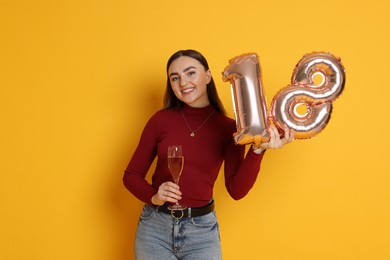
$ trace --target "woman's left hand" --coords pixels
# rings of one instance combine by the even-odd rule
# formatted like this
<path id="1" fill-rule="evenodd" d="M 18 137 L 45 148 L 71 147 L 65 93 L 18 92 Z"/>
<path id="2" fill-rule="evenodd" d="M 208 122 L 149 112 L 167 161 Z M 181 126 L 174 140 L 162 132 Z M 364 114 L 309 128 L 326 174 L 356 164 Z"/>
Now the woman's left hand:
<path id="1" fill-rule="evenodd" d="M 270 136 L 270 140 L 267 142 L 261 143 L 258 148 L 254 147 L 254 151 L 257 153 L 261 153 L 263 150 L 268 149 L 277 149 L 282 147 L 286 144 L 289 143 L 294 140 L 294 131 L 289 129 L 285 124 L 284 129 L 284 134 L 283 138 L 280 138 L 280 135 L 277 129 L 274 125 L 271 125 L 268 129 Z"/>

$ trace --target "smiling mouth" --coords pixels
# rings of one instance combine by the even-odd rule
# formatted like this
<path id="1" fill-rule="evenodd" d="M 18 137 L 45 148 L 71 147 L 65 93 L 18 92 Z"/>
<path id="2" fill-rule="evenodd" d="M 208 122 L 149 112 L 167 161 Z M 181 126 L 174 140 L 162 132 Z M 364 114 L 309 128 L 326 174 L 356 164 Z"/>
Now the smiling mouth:
<path id="1" fill-rule="evenodd" d="M 183 94 L 189 93 L 193 91 L 195 88 L 187 88 L 189 89 L 185 89 L 181 91 Z"/>

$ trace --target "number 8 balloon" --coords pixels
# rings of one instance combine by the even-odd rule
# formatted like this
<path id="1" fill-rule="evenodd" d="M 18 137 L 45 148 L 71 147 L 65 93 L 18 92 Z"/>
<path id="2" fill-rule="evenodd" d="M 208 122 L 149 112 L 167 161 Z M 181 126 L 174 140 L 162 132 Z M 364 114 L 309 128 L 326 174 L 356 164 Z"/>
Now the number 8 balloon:
<path id="1" fill-rule="evenodd" d="M 278 92 L 273 99 L 271 106 L 271 111 L 273 122 L 280 128 L 286 125 L 295 131 L 294 137 L 300 139 L 311 138 L 324 129 L 330 119 L 332 108 L 332 102 L 337 99 L 344 89 L 345 81 L 345 70 L 339 59 L 330 53 L 320 52 L 315 52 L 305 55 L 298 63 L 294 69 L 290 85 Z M 307 107 L 305 113 L 298 113 L 297 108 L 302 105 Z"/>
<path id="2" fill-rule="evenodd" d="M 267 106 L 261 83 L 260 68 L 257 55 L 253 53 L 245 54 L 230 60 L 223 73 L 223 80 L 231 82 L 234 110 L 236 120 L 237 130 L 234 136 L 236 144 L 246 144 L 253 143 L 257 145 L 261 142 L 268 141 L 269 136 L 266 130 L 270 122 L 267 118 L 272 118 L 272 120 L 279 129 L 283 129 L 284 124 L 295 131 L 294 137 L 298 139 L 311 138 L 324 129 L 330 119 L 332 108 L 332 103 L 342 93 L 345 83 L 345 70 L 340 59 L 329 53 L 319 52 L 304 55 L 295 67 L 291 80 L 291 84 L 279 91 L 273 98 L 269 115 L 267 116 Z M 298 112 L 299 106 L 305 106 L 306 110 L 303 114 Z"/>

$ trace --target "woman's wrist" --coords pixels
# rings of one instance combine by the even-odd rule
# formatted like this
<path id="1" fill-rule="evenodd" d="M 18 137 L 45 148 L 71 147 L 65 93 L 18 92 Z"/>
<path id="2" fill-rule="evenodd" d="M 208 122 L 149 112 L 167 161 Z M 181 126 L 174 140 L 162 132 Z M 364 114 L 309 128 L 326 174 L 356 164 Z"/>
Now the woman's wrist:
<path id="1" fill-rule="evenodd" d="M 162 202 L 156 199 L 156 195 L 154 195 L 153 197 L 152 195 L 151 201 L 152 205 L 159 206 L 163 205 L 160 203 Z"/>

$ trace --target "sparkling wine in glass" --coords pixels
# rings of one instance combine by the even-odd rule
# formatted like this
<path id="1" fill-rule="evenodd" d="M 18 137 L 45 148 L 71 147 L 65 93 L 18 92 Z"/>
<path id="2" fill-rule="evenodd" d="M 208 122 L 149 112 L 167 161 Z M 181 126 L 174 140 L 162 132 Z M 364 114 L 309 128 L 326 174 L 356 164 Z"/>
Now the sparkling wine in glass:
<path id="1" fill-rule="evenodd" d="M 184 163 L 184 158 L 183 154 L 182 147 L 181 145 L 170 145 L 168 148 L 168 167 L 175 183 L 178 184 L 183 169 Z M 177 201 L 177 203 L 168 207 L 171 210 L 181 210 L 186 209 L 186 207 L 182 205 L 180 205 Z"/>

